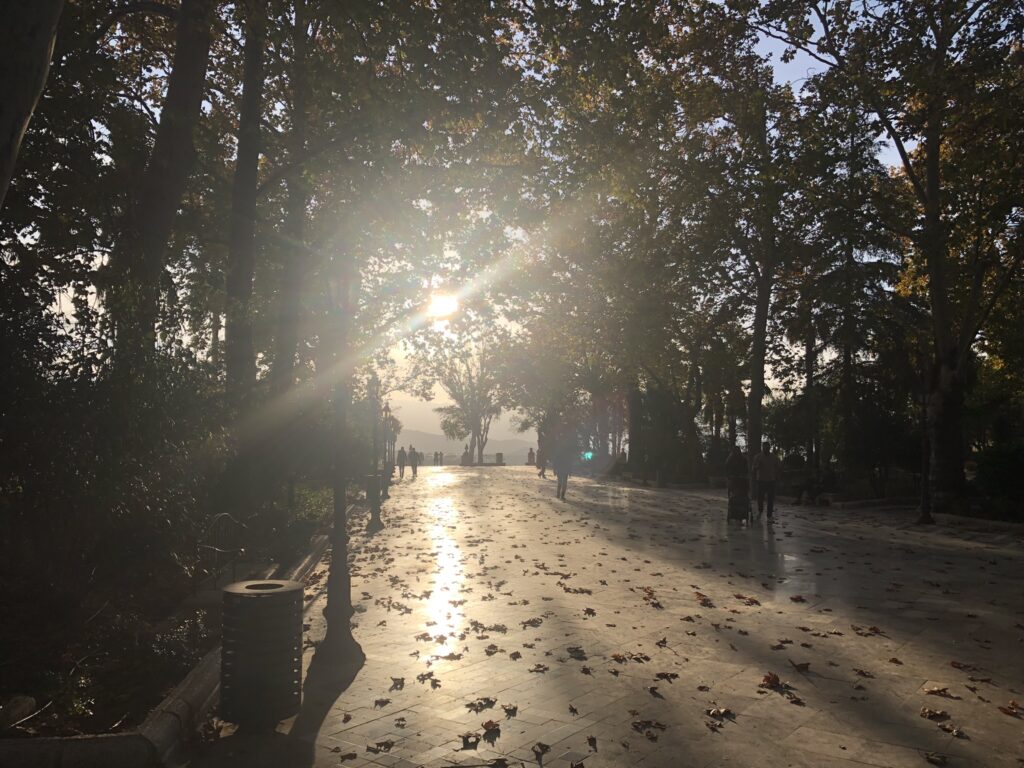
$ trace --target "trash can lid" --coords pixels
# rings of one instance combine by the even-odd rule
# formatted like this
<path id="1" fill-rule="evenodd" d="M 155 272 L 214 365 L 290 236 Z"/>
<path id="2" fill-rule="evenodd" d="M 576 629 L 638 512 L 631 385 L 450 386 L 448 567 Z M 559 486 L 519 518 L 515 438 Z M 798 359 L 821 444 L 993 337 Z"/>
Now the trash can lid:
<path id="1" fill-rule="evenodd" d="M 304 585 L 300 582 L 288 580 L 278 580 L 264 579 L 262 580 L 250 580 L 232 583 L 223 588 L 223 592 L 234 595 L 240 595 L 256 597 L 263 595 L 275 595 L 304 590 Z"/>

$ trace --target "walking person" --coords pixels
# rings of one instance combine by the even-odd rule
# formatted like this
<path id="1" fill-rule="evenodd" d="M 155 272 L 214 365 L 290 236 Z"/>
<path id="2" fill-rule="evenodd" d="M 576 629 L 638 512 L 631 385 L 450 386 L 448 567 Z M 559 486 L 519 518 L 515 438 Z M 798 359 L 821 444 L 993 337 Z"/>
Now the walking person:
<path id="1" fill-rule="evenodd" d="M 769 525 L 774 524 L 774 509 L 776 485 L 780 470 L 780 463 L 769 443 L 764 441 L 761 451 L 753 458 L 752 470 L 756 484 L 758 511 L 758 518 L 762 516 L 767 503 L 767 521 Z"/>
<path id="2" fill-rule="evenodd" d="M 547 455 L 545 450 L 539 446 L 536 455 L 536 466 L 538 470 L 538 477 L 542 478 L 546 478 Z"/>
<path id="3" fill-rule="evenodd" d="M 420 455 L 412 445 L 409 446 L 409 461 L 413 479 L 417 478 L 417 471 L 420 461 Z"/>
<path id="4" fill-rule="evenodd" d="M 724 466 L 727 482 L 728 504 L 727 523 L 734 520 L 750 522 L 750 503 L 749 498 L 750 484 L 748 474 L 748 463 L 738 446 L 734 444 Z"/>
<path id="5" fill-rule="evenodd" d="M 402 479 L 404 478 L 405 467 L 407 462 L 407 455 L 404 447 L 400 447 L 396 458 L 399 471 L 399 478 Z"/>
<path id="6" fill-rule="evenodd" d="M 568 480 L 575 462 L 577 450 L 575 436 L 576 435 L 566 427 L 555 444 L 552 460 L 553 467 L 557 480 L 556 497 L 565 501 Z"/>

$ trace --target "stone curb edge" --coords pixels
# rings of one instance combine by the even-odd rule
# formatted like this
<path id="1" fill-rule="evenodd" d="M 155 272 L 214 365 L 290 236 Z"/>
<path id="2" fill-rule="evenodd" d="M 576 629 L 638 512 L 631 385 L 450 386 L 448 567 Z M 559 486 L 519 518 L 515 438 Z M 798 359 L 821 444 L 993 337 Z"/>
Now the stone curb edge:
<path id="1" fill-rule="evenodd" d="M 0 739 L 0 768 L 140 768 L 144 766 L 167 765 L 179 751 L 183 741 L 198 725 L 216 701 L 219 693 L 221 649 L 219 645 L 207 653 L 189 673 L 147 717 L 137 730 L 125 733 L 24 739 Z M 328 536 L 321 534 L 312 539 L 310 550 L 300 562 L 291 568 L 278 568 L 269 578 L 303 580 L 321 559 L 330 545 Z"/>

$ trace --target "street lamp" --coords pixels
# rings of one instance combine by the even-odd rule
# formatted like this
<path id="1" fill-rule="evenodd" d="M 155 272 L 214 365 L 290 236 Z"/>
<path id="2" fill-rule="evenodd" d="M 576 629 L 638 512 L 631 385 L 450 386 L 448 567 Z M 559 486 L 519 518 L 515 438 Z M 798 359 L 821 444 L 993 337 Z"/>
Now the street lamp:
<path id="1" fill-rule="evenodd" d="M 370 519 L 368 529 L 374 531 L 382 529 L 383 525 L 381 518 L 381 505 L 382 485 L 379 470 L 379 423 L 380 411 L 379 380 L 375 373 L 371 376 L 369 388 L 372 425 L 372 457 L 371 472 L 367 479 L 367 498 L 370 508 Z"/>
<path id="2" fill-rule="evenodd" d="M 376 373 L 372 373 L 370 378 L 369 387 L 370 405 L 372 412 L 372 456 L 371 473 L 377 474 L 380 468 L 379 455 L 380 398 L 380 383 Z"/>
<path id="3" fill-rule="evenodd" d="M 386 401 L 381 412 L 381 418 L 380 422 L 383 428 L 383 437 L 384 441 L 383 454 L 383 464 L 381 473 L 382 499 L 389 499 L 389 488 L 391 481 L 392 468 L 391 459 L 391 444 L 390 427 L 391 413 L 389 405 Z"/>
<path id="4" fill-rule="evenodd" d="M 335 276 L 328 279 L 330 297 L 329 318 L 325 340 L 336 360 L 331 396 L 331 437 L 333 508 L 333 517 L 330 537 L 332 552 L 327 581 L 327 601 L 323 612 L 326 622 L 325 637 L 317 650 L 316 658 L 333 664 L 361 661 L 365 656 L 351 633 L 351 619 L 354 614 L 351 598 L 351 578 L 348 565 L 347 496 L 346 445 L 344 436 L 347 425 L 347 409 L 352 368 L 348 350 L 348 332 L 350 317 L 350 281 Z"/>

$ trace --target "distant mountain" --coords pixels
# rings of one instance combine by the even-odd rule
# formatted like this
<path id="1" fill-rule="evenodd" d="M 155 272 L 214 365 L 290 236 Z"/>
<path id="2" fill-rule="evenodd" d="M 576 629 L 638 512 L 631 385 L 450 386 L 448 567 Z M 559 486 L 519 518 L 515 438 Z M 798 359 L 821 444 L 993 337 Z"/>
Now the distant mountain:
<path id="1" fill-rule="evenodd" d="M 458 442 L 449 440 L 442 435 L 407 429 L 403 429 L 398 438 L 398 445 L 408 448 L 410 444 L 418 451 L 428 454 L 427 459 L 428 464 L 430 460 L 430 454 L 436 451 L 442 451 L 449 457 L 460 457 L 467 441 Z M 505 462 L 511 464 L 523 464 L 526 460 L 528 449 L 536 445 L 526 440 L 516 439 L 495 439 L 489 439 L 485 447 L 485 456 L 489 457 L 498 452 L 503 453 Z"/>

